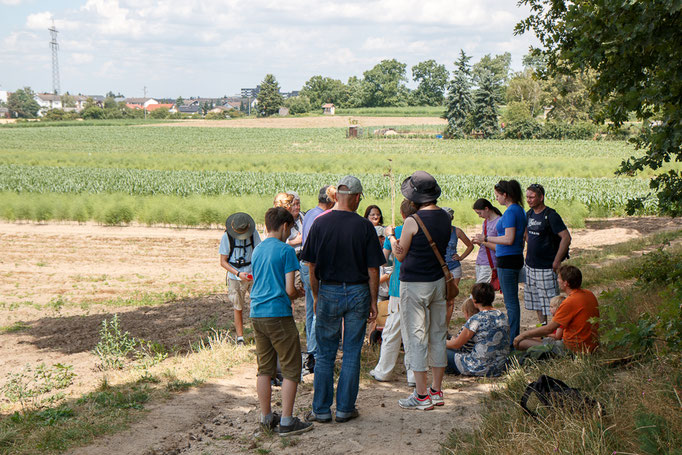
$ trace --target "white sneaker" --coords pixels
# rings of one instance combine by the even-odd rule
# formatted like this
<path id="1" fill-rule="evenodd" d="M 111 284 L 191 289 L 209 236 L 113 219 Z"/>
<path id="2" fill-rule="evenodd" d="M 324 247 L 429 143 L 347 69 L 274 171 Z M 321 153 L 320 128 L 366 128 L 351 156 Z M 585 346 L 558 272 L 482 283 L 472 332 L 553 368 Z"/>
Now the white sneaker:
<path id="1" fill-rule="evenodd" d="M 389 382 L 389 380 L 387 379 L 381 378 L 376 374 L 375 370 L 371 370 L 369 373 L 370 376 L 374 379 L 379 382 Z"/>
<path id="2" fill-rule="evenodd" d="M 415 390 L 408 398 L 402 399 L 399 400 L 399 406 L 405 409 L 430 410 L 434 409 L 434 406 L 430 397 L 428 396 L 422 399 L 419 398 Z"/>
<path id="3" fill-rule="evenodd" d="M 429 387 L 428 391 L 429 397 L 431 400 L 434 406 L 444 406 L 444 401 L 442 389 L 440 392 L 432 393 L 432 391 L 430 387 Z"/>

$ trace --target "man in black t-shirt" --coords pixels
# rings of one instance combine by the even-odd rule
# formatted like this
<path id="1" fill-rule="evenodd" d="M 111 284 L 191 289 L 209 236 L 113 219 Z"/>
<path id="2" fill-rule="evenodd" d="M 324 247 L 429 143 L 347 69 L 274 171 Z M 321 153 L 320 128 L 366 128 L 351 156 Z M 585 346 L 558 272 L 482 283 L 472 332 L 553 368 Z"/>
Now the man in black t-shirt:
<path id="1" fill-rule="evenodd" d="M 549 301 L 560 293 L 557 281 L 557 271 L 561 264 L 568 254 L 568 249 L 571 242 L 571 237 L 565 224 L 557 212 L 544 204 L 545 191 L 543 185 L 533 184 L 527 188 L 526 199 L 530 208 L 527 213 L 527 223 L 526 232 L 527 250 L 525 263 L 526 279 L 524 290 L 524 305 L 526 309 L 537 311 L 539 323 L 546 323 L 549 312 Z"/>
<path id="2" fill-rule="evenodd" d="M 310 279 L 316 316 L 315 331 L 317 346 L 314 383 L 313 409 L 306 417 L 307 421 L 330 422 L 332 418 L 331 407 L 334 396 L 334 365 L 343 326 L 343 360 L 336 393 L 336 422 L 345 422 L 360 415 L 355 406 L 359 386 L 360 356 L 367 323 L 376 319 L 379 278 L 379 267 L 386 262 L 374 227 L 370 221 L 355 213 L 362 198 L 362 185 L 355 176 L 346 176 L 339 181 L 337 188 L 337 205 L 335 209 L 317 217 L 308 234 L 302 253 L 302 260 L 308 262 Z"/>

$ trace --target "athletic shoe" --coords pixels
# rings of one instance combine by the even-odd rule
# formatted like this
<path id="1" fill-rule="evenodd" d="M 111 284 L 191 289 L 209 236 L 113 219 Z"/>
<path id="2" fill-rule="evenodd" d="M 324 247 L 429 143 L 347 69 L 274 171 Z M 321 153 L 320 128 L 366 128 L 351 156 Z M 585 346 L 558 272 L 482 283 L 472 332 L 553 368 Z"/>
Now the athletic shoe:
<path id="1" fill-rule="evenodd" d="M 416 387 L 416 383 L 414 382 L 409 382 L 407 383 L 408 387 L 412 388 Z"/>
<path id="2" fill-rule="evenodd" d="M 399 400 L 399 406 L 405 409 L 430 410 L 434 409 L 434 406 L 430 397 L 428 396 L 422 399 L 419 398 L 415 390 L 408 398 L 402 399 Z"/>
<path id="3" fill-rule="evenodd" d="M 369 373 L 370 376 L 374 379 L 379 382 L 389 382 L 389 380 L 387 379 L 383 379 L 377 376 L 375 370 L 371 370 Z"/>
<path id="4" fill-rule="evenodd" d="M 309 431 L 313 429 L 313 425 L 314 424 L 300 421 L 301 420 L 294 416 L 292 424 L 284 427 L 280 422 L 278 432 L 280 436 L 284 437 L 285 436 L 295 435 L 303 433 Z"/>
<path id="5" fill-rule="evenodd" d="M 343 423 L 356 418 L 359 417 L 359 413 L 357 409 L 354 409 L 351 413 L 351 414 L 345 417 L 341 417 L 337 414 L 335 417 L 336 422 L 339 423 Z"/>
<path id="6" fill-rule="evenodd" d="M 428 391 L 429 397 L 431 400 L 434 406 L 443 406 L 444 404 L 443 394 L 442 390 L 438 392 L 434 393 L 433 393 L 431 388 L 429 387 Z"/>
<path id="7" fill-rule="evenodd" d="M 314 413 L 313 411 L 310 411 L 305 414 L 304 419 L 307 422 L 329 423 L 333 420 L 331 416 L 325 418 L 321 418 Z"/>
<path id="8" fill-rule="evenodd" d="M 304 369 L 307 369 L 310 374 L 314 373 L 315 362 L 315 358 L 313 354 L 309 353 L 307 357 L 306 361 L 304 365 Z"/>
<path id="9" fill-rule="evenodd" d="M 265 423 L 261 422 L 260 425 L 263 430 L 268 431 L 266 430 L 274 431 L 276 430 L 280 422 L 281 418 L 279 414 L 275 412 L 273 412 L 272 418 L 270 422 L 269 423 Z"/>
<path id="10" fill-rule="evenodd" d="M 242 345 L 242 347 L 245 343 L 244 339 L 242 337 L 238 337 L 236 343 L 238 345 Z"/>

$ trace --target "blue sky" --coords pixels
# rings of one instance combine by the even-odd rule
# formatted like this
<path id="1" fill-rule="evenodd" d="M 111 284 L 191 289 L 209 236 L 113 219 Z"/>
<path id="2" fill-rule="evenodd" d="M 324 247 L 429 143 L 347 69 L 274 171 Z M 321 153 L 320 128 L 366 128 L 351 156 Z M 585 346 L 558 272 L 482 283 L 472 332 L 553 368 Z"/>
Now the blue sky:
<path id="1" fill-rule="evenodd" d="M 61 89 L 72 93 L 103 94 L 110 90 L 129 96 L 142 96 L 145 85 L 150 96 L 161 97 L 219 96 L 237 94 L 240 88 L 256 86 L 268 72 L 274 74 L 284 91 L 297 90 L 313 75 L 322 75 L 347 81 L 349 76 L 359 76 L 383 59 L 395 58 L 411 67 L 421 61 L 434 59 L 451 69 L 461 47 L 477 61 L 482 55 L 512 52 L 514 69 L 520 69 L 522 57 L 536 41 L 532 36 L 513 36 L 513 26 L 528 14 L 512 0 L 324 0 L 35 0 L 0 0 L 0 90 L 12 90 L 29 85 L 36 91 L 52 91 L 49 27 L 53 17 L 59 32 Z"/>

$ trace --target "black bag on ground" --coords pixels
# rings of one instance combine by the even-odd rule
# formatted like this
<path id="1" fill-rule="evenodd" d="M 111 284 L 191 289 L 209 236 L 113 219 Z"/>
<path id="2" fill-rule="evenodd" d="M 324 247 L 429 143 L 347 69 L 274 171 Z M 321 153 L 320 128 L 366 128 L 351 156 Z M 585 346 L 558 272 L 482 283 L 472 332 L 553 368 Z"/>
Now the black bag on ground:
<path id="1" fill-rule="evenodd" d="M 537 413 L 530 410 L 527 406 L 528 400 L 533 393 L 537 394 L 538 399 L 544 407 L 563 408 L 570 411 L 583 413 L 596 411 L 601 414 L 601 404 L 597 401 L 585 395 L 578 389 L 570 387 L 562 381 L 543 374 L 538 380 L 529 384 L 526 389 L 523 396 L 519 402 L 524 411 L 533 417 L 537 417 Z"/>

